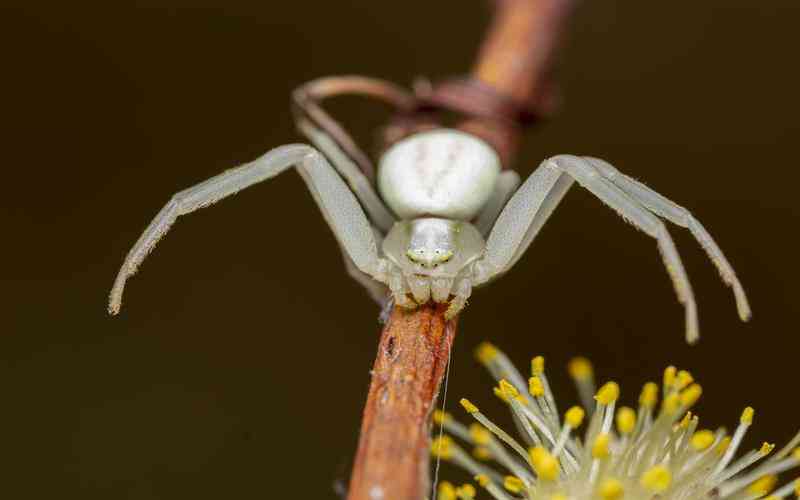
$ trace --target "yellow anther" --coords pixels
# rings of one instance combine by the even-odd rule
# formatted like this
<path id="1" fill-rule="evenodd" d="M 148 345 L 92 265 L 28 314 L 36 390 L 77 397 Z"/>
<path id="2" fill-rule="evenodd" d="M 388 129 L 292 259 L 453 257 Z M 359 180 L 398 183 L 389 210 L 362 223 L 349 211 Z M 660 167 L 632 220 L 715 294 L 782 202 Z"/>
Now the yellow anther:
<path id="1" fill-rule="evenodd" d="M 792 453 L 792 458 L 793 458 L 798 462 L 800 462 L 800 447 L 798 448 L 796 448 Z"/>
<path id="2" fill-rule="evenodd" d="M 694 382 L 694 378 L 691 373 L 685 370 L 681 370 L 677 373 L 677 377 L 675 383 L 676 389 L 681 390 L 688 386 L 693 382 Z"/>
<path id="3" fill-rule="evenodd" d="M 524 487 L 522 480 L 514 476 L 505 476 L 503 484 L 505 489 L 513 493 L 518 493 L 522 491 Z"/>
<path id="4" fill-rule="evenodd" d="M 702 387 L 698 384 L 693 384 L 687 388 L 680 393 L 680 398 L 681 406 L 685 408 L 690 408 L 695 404 L 702 394 Z"/>
<path id="5" fill-rule="evenodd" d="M 715 438 L 713 432 L 709 430 L 702 430 L 695 432 L 691 439 L 691 444 L 693 448 L 697 451 L 704 451 L 710 447 L 713 443 Z"/>
<path id="6" fill-rule="evenodd" d="M 672 366 L 668 366 L 664 371 L 663 378 L 663 386 L 665 390 L 669 390 L 673 388 L 677 377 L 677 371 L 676 367 Z"/>
<path id="7" fill-rule="evenodd" d="M 569 373 L 572 378 L 579 381 L 588 380 L 593 378 L 593 368 L 591 362 L 587 359 L 583 357 L 576 357 L 569 360 L 568 369 Z"/>
<path id="8" fill-rule="evenodd" d="M 609 453 L 610 437 L 608 433 L 600 433 L 595 440 L 592 447 L 592 454 L 593 458 L 598 459 L 604 459 L 608 457 Z"/>
<path id="9" fill-rule="evenodd" d="M 453 448 L 453 443 L 450 437 L 446 435 L 435 438 L 431 443 L 431 451 L 433 456 L 440 458 L 444 460 L 448 460 L 452 458 Z"/>
<path id="10" fill-rule="evenodd" d="M 622 482 L 613 478 L 609 478 L 602 481 L 597 492 L 599 497 L 604 500 L 617 500 L 623 497 L 624 493 L 624 488 Z"/>
<path id="11" fill-rule="evenodd" d="M 772 491 L 778 479 L 776 475 L 765 475 L 755 481 L 748 486 L 747 491 L 753 495 L 762 496 L 766 495 Z"/>
<path id="12" fill-rule="evenodd" d="M 473 449 L 472 454 L 475 459 L 482 461 L 487 461 L 492 459 L 492 455 L 490 451 L 487 447 L 482 446 L 478 446 Z"/>
<path id="13" fill-rule="evenodd" d="M 488 475 L 484 474 L 479 474 L 474 477 L 475 480 L 480 486 L 485 488 L 490 482 Z"/>
<path id="14" fill-rule="evenodd" d="M 475 498 L 476 494 L 476 491 L 473 485 L 466 483 L 468 484 L 464 484 L 456 489 L 456 493 L 457 497 L 463 500 L 471 500 Z"/>
<path id="15" fill-rule="evenodd" d="M 721 455 L 725 453 L 730 445 L 731 441 L 731 437 L 727 436 L 721 440 L 721 441 L 717 447 L 717 452 Z"/>
<path id="16" fill-rule="evenodd" d="M 450 483 L 446 481 L 439 482 L 438 493 L 437 498 L 440 500 L 456 500 L 456 488 Z"/>
<path id="17" fill-rule="evenodd" d="M 492 344 L 488 342 L 483 342 L 476 348 L 475 355 L 479 362 L 485 365 L 487 365 L 493 361 L 497 357 L 499 350 Z"/>
<path id="18" fill-rule="evenodd" d="M 614 382 L 608 382 L 602 386 L 595 396 L 595 399 L 598 403 L 606 405 L 610 404 L 618 399 L 620 390 L 618 384 Z"/>
<path id="19" fill-rule="evenodd" d="M 509 398 L 516 398 L 519 394 L 518 390 L 510 383 L 507 380 L 503 379 L 499 381 L 499 389 Z"/>
<path id="20" fill-rule="evenodd" d="M 759 451 L 761 455 L 765 456 L 769 454 L 774 450 L 775 444 L 767 443 L 769 442 L 764 442 L 761 447 Z"/>
<path id="21" fill-rule="evenodd" d="M 489 444 L 491 439 L 491 433 L 481 425 L 473 422 L 469 429 L 470 436 L 476 444 L 481 446 L 485 446 Z"/>
<path id="22" fill-rule="evenodd" d="M 498 387 L 494 387 L 493 389 L 493 393 L 500 399 L 504 402 L 506 403 L 510 403 L 510 400 L 506 394 Z"/>
<path id="23" fill-rule="evenodd" d="M 643 407 L 651 409 L 655 407 L 658 399 L 658 385 L 652 382 L 649 382 L 644 385 L 639 398 L 639 404 Z"/>
<path id="24" fill-rule="evenodd" d="M 662 403 L 662 410 L 665 414 L 670 415 L 675 414 L 680 406 L 680 398 L 679 394 L 675 393 L 671 393 L 666 397 Z"/>
<path id="25" fill-rule="evenodd" d="M 541 375 L 544 371 L 545 364 L 545 360 L 543 356 L 537 356 L 532 359 L 531 363 L 532 373 L 535 376 Z"/>
<path id="26" fill-rule="evenodd" d="M 433 422 L 437 425 L 442 425 L 446 422 L 450 421 L 452 419 L 451 415 L 441 410 L 436 409 L 433 413 Z"/>
<path id="27" fill-rule="evenodd" d="M 747 406 L 743 411 L 740 418 L 740 423 L 746 425 L 751 425 L 753 420 L 754 414 L 754 408 Z"/>
<path id="28" fill-rule="evenodd" d="M 460 403 L 465 410 L 469 413 L 471 414 L 478 413 L 479 411 L 478 407 L 471 403 L 468 399 L 464 398 L 460 399 Z"/>
<path id="29" fill-rule="evenodd" d="M 687 412 L 682 419 L 679 424 L 679 429 L 684 429 L 688 428 L 688 426 L 692 418 L 692 416 L 691 412 Z"/>
<path id="30" fill-rule="evenodd" d="M 799 479 L 795 481 L 795 487 L 794 491 L 796 496 L 800 498 L 800 479 Z"/>
<path id="31" fill-rule="evenodd" d="M 572 406 L 565 414 L 565 420 L 568 425 L 573 429 L 580 427 L 585 416 L 585 411 L 581 407 L 577 406 Z"/>
<path id="32" fill-rule="evenodd" d="M 529 379 L 529 391 L 532 396 L 536 397 L 540 397 L 544 395 L 544 388 L 541 380 L 538 376 L 534 376 Z"/>
<path id="33" fill-rule="evenodd" d="M 640 483 L 643 487 L 652 493 L 662 493 L 668 489 L 672 480 L 672 475 L 667 467 L 662 465 L 658 465 L 651 468 L 644 473 L 641 478 Z"/>
<path id="34" fill-rule="evenodd" d="M 558 477 L 560 469 L 558 460 L 544 448 L 540 446 L 538 446 L 531 449 L 529 453 L 532 465 L 540 480 L 547 481 L 555 481 Z"/>
<path id="35" fill-rule="evenodd" d="M 628 407 L 622 407 L 617 411 L 616 418 L 616 422 L 617 428 L 620 434 L 625 435 L 632 433 L 635 427 L 637 417 L 636 416 L 636 412 L 632 409 Z"/>

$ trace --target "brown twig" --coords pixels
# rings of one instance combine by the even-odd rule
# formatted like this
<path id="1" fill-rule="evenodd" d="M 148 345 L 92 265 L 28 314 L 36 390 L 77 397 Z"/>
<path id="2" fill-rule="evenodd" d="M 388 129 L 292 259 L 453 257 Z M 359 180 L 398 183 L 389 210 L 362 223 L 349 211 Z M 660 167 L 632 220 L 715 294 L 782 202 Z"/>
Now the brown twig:
<path id="1" fill-rule="evenodd" d="M 447 306 L 429 304 L 412 311 L 395 308 L 382 333 L 375 362 L 361 429 L 361 437 L 351 478 L 349 499 L 412 499 L 417 500 L 425 497 L 429 485 L 428 466 L 429 421 L 447 365 L 456 329 L 456 320 L 445 321 L 443 315 Z"/>
<path id="2" fill-rule="evenodd" d="M 410 312 L 395 308 L 382 333 L 364 414 L 358 449 L 349 487 L 348 500 L 420 500 L 428 497 L 429 490 L 429 416 L 435 403 L 449 357 L 456 328 L 455 321 L 444 321 L 444 306 L 430 304 Z M 390 143 L 407 134 L 436 125 L 436 111 L 459 112 L 464 118 L 457 126 L 485 140 L 496 148 L 506 166 L 512 162 L 522 127 L 551 112 L 554 106 L 554 94 L 550 79 L 553 57 L 574 0 L 495 0 L 495 15 L 470 77 L 417 88 L 417 107 L 413 113 L 400 113 L 386 129 L 386 142 Z"/>

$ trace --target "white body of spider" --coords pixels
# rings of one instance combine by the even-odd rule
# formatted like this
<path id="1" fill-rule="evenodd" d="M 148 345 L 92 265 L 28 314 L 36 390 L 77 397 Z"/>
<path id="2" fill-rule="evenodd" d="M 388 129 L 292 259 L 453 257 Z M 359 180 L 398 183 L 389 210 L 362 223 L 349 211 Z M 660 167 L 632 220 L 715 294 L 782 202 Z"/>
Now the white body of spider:
<path id="1" fill-rule="evenodd" d="M 656 240 L 680 300 L 684 304 L 687 339 L 693 342 L 698 336 L 697 312 L 692 290 L 680 259 L 662 218 L 690 230 L 717 266 L 724 281 L 733 288 L 740 316 L 744 321 L 751 314 L 746 296 L 730 264 L 706 230 L 688 211 L 620 172 L 609 164 L 597 158 L 561 155 L 545 160 L 521 186 L 516 172 L 501 169 L 499 157 L 488 144 L 469 134 L 448 128 L 418 133 L 400 141 L 386 151 L 379 162 L 377 189 L 326 133 L 302 118 L 297 125 L 316 147 L 299 144 L 279 147 L 252 161 L 176 194 L 156 217 L 130 251 L 111 290 L 109 311 L 118 312 L 125 282 L 177 217 L 211 204 L 242 189 L 272 177 L 296 165 L 341 246 L 347 270 L 380 302 L 391 296 L 398 305 L 410 308 L 431 301 L 449 304 L 447 316 L 452 317 L 463 309 L 474 288 L 509 270 L 524 253 L 575 180 L 620 215 Z"/>

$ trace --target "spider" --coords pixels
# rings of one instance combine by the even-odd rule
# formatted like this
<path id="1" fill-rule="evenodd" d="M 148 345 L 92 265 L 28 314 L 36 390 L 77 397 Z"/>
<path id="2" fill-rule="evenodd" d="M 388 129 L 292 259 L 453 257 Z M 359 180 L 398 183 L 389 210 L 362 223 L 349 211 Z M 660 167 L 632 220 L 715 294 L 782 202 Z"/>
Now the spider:
<path id="1" fill-rule="evenodd" d="M 415 133 L 396 142 L 380 157 L 377 174 L 346 132 L 316 104 L 321 98 L 346 93 L 358 93 L 379 98 L 401 109 L 408 109 L 413 96 L 388 83 L 361 77 L 341 77 L 316 80 L 299 88 L 294 95 L 297 127 L 315 145 L 293 144 L 278 147 L 256 159 L 175 194 L 157 215 L 127 255 L 110 293 L 109 312 L 114 315 L 120 310 L 124 284 L 178 217 L 209 205 L 296 166 L 341 247 L 348 273 L 365 287 L 375 301 L 413 308 L 430 301 L 449 303 L 445 317 L 452 318 L 464 308 L 473 289 L 510 270 L 523 255 L 575 181 L 636 227 L 655 239 L 680 302 L 684 305 L 686 338 L 692 343 L 699 338 L 697 309 L 689 279 L 663 219 L 689 230 L 716 265 L 724 282 L 732 288 L 741 320 L 746 321 L 751 315 L 747 297 L 730 263 L 707 231 L 690 212 L 598 158 L 563 154 L 545 159 L 523 184 L 514 170 L 503 170 L 497 153 L 488 143 L 469 133 L 446 127 Z"/>

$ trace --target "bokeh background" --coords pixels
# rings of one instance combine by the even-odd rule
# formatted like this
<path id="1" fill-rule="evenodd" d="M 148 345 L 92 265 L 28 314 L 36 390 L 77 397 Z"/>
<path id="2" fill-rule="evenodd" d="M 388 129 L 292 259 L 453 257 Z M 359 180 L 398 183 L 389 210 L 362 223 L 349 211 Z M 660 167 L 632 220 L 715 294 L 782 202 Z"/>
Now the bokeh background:
<path id="1" fill-rule="evenodd" d="M 347 480 L 379 331 L 376 308 L 344 271 L 337 245 L 296 173 L 290 173 L 180 221 L 130 284 L 122 315 L 111 319 L 105 312 L 106 293 L 128 248 L 171 194 L 281 144 L 299 140 L 291 121 L 288 96 L 294 86 L 324 74 L 362 73 L 408 83 L 416 76 L 440 77 L 467 72 L 490 13 L 486 1 L 358 0 L 287 2 L 228 0 L 224 2 L 163 0 L 156 2 L 28 2 L 0 7 L 3 180 L 0 225 L 3 229 L 0 354 L 0 493 L 15 498 L 335 498 L 334 483 Z M 691 369 L 707 391 L 697 411 L 707 426 L 734 425 L 744 404 L 758 411 L 750 444 L 787 440 L 798 427 L 798 222 L 796 149 L 798 126 L 797 3 L 789 0 L 676 2 L 584 1 L 575 16 L 557 71 L 565 101 L 559 117 L 531 132 L 515 166 L 525 176 L 546 156 L 564 152 L 600 155 L 693 210 L 717 238 L 749 292 L 755 316 L 749 325 L 738 322 L 732 297 L 688 232 L 673 230 L 698 296 L 703 339 L 696 347 L 684 345 L 682 316 L 653 241 L 625 224 L 586 192 L 573 189 L 524 259 L 504 279 L 476 292 L 462 319 L 453 358 L 447 408 L 466 395 L 495 415 L 505 414 L 492 400 L 489 380 L 471 357 L 477 342 L 489 338 L 524 367 L 532 354 L 544 354 L 563 407 L 577 399 L 563 367 L 573 354 L 593 358 L 599 379 L 618 378 L 628 403 L 633 403 L 643 382 L 657 377 L 669 362 Z M 385 118 L 380 108 L 361 100 L 342 100 L 330 108 L 370 146 L 372 128 Z M 443 476 L 464 478 L 448 468 Z"/>

